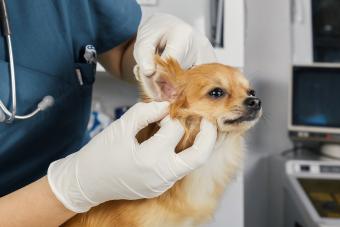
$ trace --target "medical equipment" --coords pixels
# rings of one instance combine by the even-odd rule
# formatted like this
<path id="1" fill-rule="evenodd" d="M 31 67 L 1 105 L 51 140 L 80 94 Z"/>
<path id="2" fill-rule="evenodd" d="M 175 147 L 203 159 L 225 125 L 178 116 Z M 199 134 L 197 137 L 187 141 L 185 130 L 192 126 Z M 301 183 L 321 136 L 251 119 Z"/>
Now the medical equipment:
<path id="1" fill-rule="evenodd" d="M 334 62 L 340 62 L 340 48 L 339 44 L 340 38 L 340 22 L 338 13 L 340 9 L 340 1 L 336 0 L 319 1 L 317 0 L 292 0 L 290 5 L 291 7 L 291 36 L 293 64 L 311 64 L 323 62 L 325 63 Z"/>
<path id="2" fill-rule="evenodd" d="M 316 152 L 312 152 L 308 149 L 298 149 L 284 152 L 284 153 L 271 156 L 269 160 L 269 170 L 270 174 L 269 181 L 269 193 L 270 197 L 269 202 L 269 226 L 282 227 L 336 227 L 340 226 L 340 162 L 320 156 Z"/>
<path id="3" fill-rule="evenodd" d="M 340 222 L 340 205 L 339 201 L 340 191 L 339 185 L 340 181 L 340 166 L 339 162 L 331 161 L 289 160 L 286 164 L 287 183 L 286 185 L 288 193 L 286 195 L 286 210 L 284 211 L 286 219 L 285 220 L 285 226 L 306 226 L 313 227 L 325 226 L 329 227 L 334 226 L 339 226 Z M 298 211 L 300 215 L 296 215 Z"/>
<path id="4" fill-rule="evenodd" d="M 289 129 L 290 138 L 295 142 L 322 142 L 321 152 L 325 155 L 340 159 L 340 146 L 338 145 L 340 141 L 340 109 L 338 105 L 338 95 L 340 88 L 340 63 L 316 63 L 312 65 L 297 65 L 293 66 L 290 90 Z"/>
<path id="5" fill-rule="evenodd" d="M 11 110 L 8 109 L 2 101 L 0 101 L 0 122 L 10 123 L 17 119 L 21 120 L 28 119 L 34 116 L 38 113 L 45 110 L 50 107 L 54 104 L 54 98 L 51 96 L 45 96 L 38 104 L 36 109 L 32 112 L 28 114 L 24 115 L 17 115 L 16 88 L 16 82 L 13 53 L 11 38 L 11 32 L 9 22 L 6 5 L 5 0 L 0 0 L 0 17 L 2 29 L 3 36 L 5 36 L 7 45 L 7 49 L 9 58 L 9 66 L 11 86 L 11 101 L 12 103 Z"/>

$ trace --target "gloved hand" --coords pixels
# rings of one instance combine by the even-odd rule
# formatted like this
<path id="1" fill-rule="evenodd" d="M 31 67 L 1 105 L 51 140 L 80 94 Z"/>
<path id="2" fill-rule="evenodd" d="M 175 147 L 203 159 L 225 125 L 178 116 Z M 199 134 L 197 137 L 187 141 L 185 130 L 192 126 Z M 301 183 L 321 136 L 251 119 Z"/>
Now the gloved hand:
<path id="1" fill-rule="evenodd" d="M 59 200 L 63 203 L 65 207 L 75 212 L 85 212 L 92 207 L 109 200 L 150 198 L 157 196 L 169 189 L 174 183 L 192 170 L 200 166 L 208 159 L 216 140 L 216 128 L 204 119 L 201 123 L 201 131 L 197 136 L 193 146 L 177 154 L 173 151 L 184 133 L 183 126 L 176 120 L 172 120 L 168 117 L 161 122 L 161 129 L 153 136 L 139 145 L 135 137 L 136 133 L 151 123 L 159 120 L 166 116 L 169 104 L 165 102 L 152 102 L 150 103 L 139 103 L 134 106 L 118 120 L 114 122 L 79 151 L 55 162 L 50 165 L 48 171 L 48 179 L 51 189 Z"/>
<path id="2" fill-rule="evenodd" d="M 136 41 L 134 48 L 134 57 L 138 65 L 139 65 L 141 74 L 145 76 L 151 76 L 155 71 L 154 57 L 157 51 L 163 50 L 161 57 L 164 58 L 173 57 L 180 63 L 183 68 L 187 68 L 199 64 L 214 62 L 216 61 L 214 50 L 208 39 L 203 35 L 193 29 L 192 27 L 181 20 L 173 16 L 165 14 L 155 14 L 143 23 L 138 29 Z"/>

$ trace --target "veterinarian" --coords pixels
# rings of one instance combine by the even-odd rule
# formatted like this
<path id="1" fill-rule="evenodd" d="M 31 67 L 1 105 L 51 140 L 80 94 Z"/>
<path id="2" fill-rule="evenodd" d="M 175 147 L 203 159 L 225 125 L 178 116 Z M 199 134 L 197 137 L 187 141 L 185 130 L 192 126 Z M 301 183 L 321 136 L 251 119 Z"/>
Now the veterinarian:
<path id="1" fill-rule="evenodd" d="M 186 174 L 203 164 L 209 156 L 216 139 L 216 128 L 205 120 L 201 121 L 201 130 L 197 137 L 193 146 L 179 154 L 173 152 L 184 131 L 180 123 L 167 117 L 169 103 L 165 102 L 139 103 L 132 107 L 120 120 L 116 121 L 90 141 L 86 129 L 90 112 L 92 87 L 95 73 L 95 63 L 83 61 L 84 48 L 89 45 L 97 50 L 99 60 L 109 72 L 123 79 L 131 80 L 132 70 L 137 61 L 143 76 L 151 76 L 155 73 L 154 54 L 156 50 L 163 50 L 162 57 L 173 56 L 185 67 L 215 60 L 213 50 L 208 40 L 179 19 L 169 15 L 157 14 L 153 16 L 140 26 L 141 10 L 138 4 L 133 0 L 97 0 L 93 1 L 77 0 L 37 0 L 31 1 L 11 0 L 6 2 L 12 34 L 12 41 L 16 75 L 18 114 L 24 114 L 32 111 L 44 96 L 49 95 L 53 97 L 54 103 L 51 107 L 27 120 L 16 120 L 10 123 L 0 123 L 0 197 L 0 226 L 57 226 L 77 213 L 87 211 L 92 207 L 109 200 L 150 198 L 160 195 Z M 1 36 L 0 47 L 0 98 L 3 103 L 10 104 L 10 81 L 8 69 L 8 54 L 5 39 Z M 157 134 L 142 144 L 136 143 L 135 134 L 149 123 L 161 120 L 161 128 Z"/>

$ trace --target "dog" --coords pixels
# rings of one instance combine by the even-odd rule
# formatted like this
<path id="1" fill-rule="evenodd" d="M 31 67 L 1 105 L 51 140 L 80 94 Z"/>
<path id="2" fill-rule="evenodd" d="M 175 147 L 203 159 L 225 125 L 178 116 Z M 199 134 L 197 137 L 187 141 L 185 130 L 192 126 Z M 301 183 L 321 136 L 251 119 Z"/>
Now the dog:
<path id="1" fill-rule="evenodd" d="M 176 149 L 177 153 L 191 146 L 199 131 L 201 118 L 205 118 L 217 126 L 218 134 L 217 142 L 209 159 L 205 164 L 180 180 L 171 188 L 160 196 L 150 199 L 142 199 L 133 201 L 123 200 L 106 202 L 95 207 L 86 213 L 78 214 L 62 225 L 68 227 L 80 226 L 85 227 L 105 226 L 116 227 L 193 227 L 205 223 L 211 219 L 225 189 L 235 176 L 242 165 L 244 153 L 243 138 L 246 131 L 256 124 L 262 113 L 261 101 L 255 95 L 255 91 L 251 89 L 249 83 L 244 76 L 238 69 L 221 64 L 215 63 L 198 65 L 186 70 L 182 69 L 178 62 L 171 58 L 163 60 L 158 55 L 156 59 L 157 65 L 157 72 L 151 77 L 139 77 L 139 69 L 135 66 L 135 73 L 139 81 L 142 93 L 141 98 L 145 102 L 166 100 L 170 102 L 169 113 L 170 117 L 179 120 L 185 129 L 185 133 Z M 139 143 L 151 137 L 159 128 L 158 123 L 153 123 L 140 131 L 136 137 Z"/>

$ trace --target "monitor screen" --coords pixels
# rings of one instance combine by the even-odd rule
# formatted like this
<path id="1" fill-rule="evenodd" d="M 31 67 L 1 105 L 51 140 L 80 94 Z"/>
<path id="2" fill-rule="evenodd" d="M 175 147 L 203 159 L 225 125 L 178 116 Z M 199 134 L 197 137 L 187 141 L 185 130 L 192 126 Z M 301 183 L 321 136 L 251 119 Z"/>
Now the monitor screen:
<path id="1" fill-rule="evenodd" d="M 303 178 L 298 179 L 298 180 L 303 189 L 303 190 L 311 202 L 316 211 L 318 212 L 319 216 L 327 218 L 340 218 L 340 179 L 325 179 Z"/>
<path id="2" fill-rule="evenodd" d="M 292 91 L 292 125 L 297 126 L 306 126 L 321 127 L 340 128 L 340 67 L 314 67 L 296 66 L 293 68 Z"/>
<path id="3" fill-rule="evenodd" d="M 340 0 L 311 0 L 312 12 L 312 33 L 314 61 L 317 62 L 340 62 L 340 4 Z"/>

